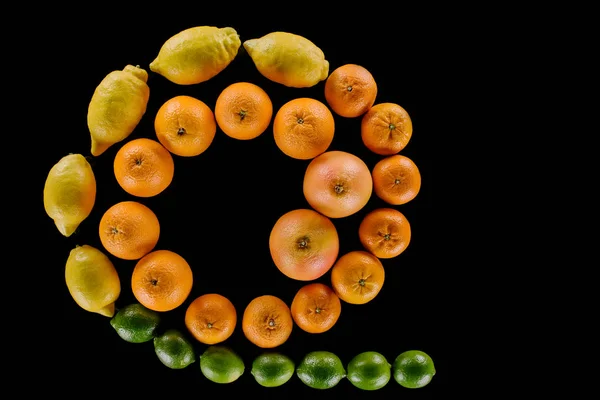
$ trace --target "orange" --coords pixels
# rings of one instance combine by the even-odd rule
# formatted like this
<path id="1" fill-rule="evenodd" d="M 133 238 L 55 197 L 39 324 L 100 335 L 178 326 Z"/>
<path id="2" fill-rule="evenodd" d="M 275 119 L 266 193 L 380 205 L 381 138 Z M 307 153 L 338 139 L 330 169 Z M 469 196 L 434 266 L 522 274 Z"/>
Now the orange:
<path id="1" fill-rule="evenodd" d="M 293 321 L 290 309 L 286 303 L 278 297 L 270 295 L 263 295 L 252 299 L 245 309 L 242 320 L 242 327 L 245 337 L 251 342 L 257 346 L 263 348 L 273 348 L 282 345 L 288 339 L 291 334 L 293 326 Z"/>
<path id="2" fill-rule="evenodd" d="M 286 276 L 295 280 L 306 281 L 317 279 L 326 273 L 333 265 L 338 255 L 339 247 L 339 238 L 336 228 L 329 218 L 311 209 L 297 209 L 288 212 L 283 215 L 275 222 L 270 233 L 269 246 L 272 259 L 277 268 Z"/>
<path id="3" fill-rule="evenodd" d="M 365 249 L 379 258 L 386 259 L 395 257 L 402 253 L 410 243 L 411 235 L 411 228 L 407 219 L 404 214 L 397 210 L 392 208 L 380 208 L 372 211 L 365 215 L 359 226 L 359 239 Z"/>
<path id="4" fill-rule="evenodd" d="M 165 148 L 175 155 L 187 157 L 198 156 L 209 148 L 215 137 L 217 126 L 214 114 L 210 107 L 200 100 L 191 96 L 179 95 L 172 98 L 163 103 L 156 114 L 154 124 L 156 134 L 159 141 Z"/>
<path id="5" fill-rule="evenodd" d="M 235 307 L 229 299 L 219 294 L 205 294 L 198 297 L 189 304 L 185 314 L 185 325 L 189 331 L 199 342 L 210 345 L 222 342 L 229 338 L 233 333 L 235 329 L 237 320 L 237 315 Z"/>
<path id="6" fill-rule="evenodd" d="M 170 250 L 157 250 L 148 254 L 138 261 L 133 270 L 131 281 L 133 294 L 139 303 L 152 310 L 163 312 L 173 310 L 182 304 L 190 294 L 193 283 L 193 274 L 190 266 L 182 256 Z"/>
<path id="7" fill-rule="evenodd" d="M 107 209 L 101 218 L 99 225 L 99 232 L 100 240 L 105 249 L 111 254 L 116 257 L 127 260 L 137 260 L 144 256 L 154 249 L 158 241 L 160 233 L 160 225 L 157 216 L 150 208 L 136 201 L 124 201 L 116 204 Z"/>
<path id="8" fill-rule="evenodd" d="M 253 139 L 261 135 L 268 127 L 271 121 L 273 111 L 273 107 L 271 99 L 265 91 L 257 85 L 247 82 L 238 82 L 230 85 L 223 90 L 219 95 L 216 101 L 215 110 L 215 115 L 218 126 L 226 135 L 235 139 L 244 140 L 248 140 Z"/>
<path id="9" fill-rule="evenodd" d="M 374 187 L 374 191 L 379 198 L 392 205 L 402 205 L 414 199 L 420 191 L 421 185 L 421 175 L 419 170 L 415 163 L 408 157 L 401 155 L 393 155 L 382 159 L 376 163 L 372 171 L 372 175 Z"/>
<path id="10" fill-rule="evenodd" d="M 115 156 L 114 163 L 114 174 L 119 185 L 129 194 L 140 197 L 151 197 L 157 195 L 165 190 L 171 184 L 174 174 L 174 162 L 170 152 L 163 146 L 159 142 L 145 138 L 139 138 L 128 142 L 121 147 Z"/>
<path id="11" fill-rule="evenodd" d="M 333 327 L 340 317 L 341 309 L 341 301 L 332 288 L 322 283 L 310 283 L 300 288 L 293 299 L 291 306 L 291 313 L 295 323 L 302 329 L 309 333 L 322 333 L 327 331 Z"/>
<path id="12" fill-rule="evenodd" d="M 375 298 L 382 288 L 385 277 L 385 273 L 384 268 L 380 260 L 372 254 L 365 251 L 350 251 L 339 258 L 336 262 L 331 271 L 331 280 L 333 289 L 340 299 L 351 304 L 364 304 L 369 302 Z"/>
<path id="13" fill-rule="evenodd" d="M 361 210 L 369 201 L 372 193 L 373 184 L 370 170 L 360 158 L 353 154 L 341 151 L 328 151 L 313 159 L 306 168 L 303 183 L 303 191 L 306 199 L 312 208 L 324 215 L 331 218 L 340 218 L 349 216 Z"/>
<path id="14" fill-rule="evenodd" d="M 361 123 L 361 137 L 364 144 L 368 149 L 377 154 L 382 155 L 389 155 L 396 154 L 406 147 L 411 137 L 413 130 L 412 120 L 406 110 L 398 104 L 392 103 L 382 103 L 372 106 L 362 118 Z"/>
<path id="15" fill-rule="evenodd" d="M 298 98 L 290 101 L 281 106 L 275 116 L 273 124 L 273 132 L 276 145 L 283 153 L 292 158 L 304 160 L 311 159 L 326 151 L 332 143 L 335 129 L 335 124 L 333 115 L 327 106 L 318 100 L 311 98 Z"/>
<path id="16" fill-rule="evenodd" d="M 377 86 L 373 76 L 367 69 L 362 66 L 354 64 L 345 64 L 332 71 L 325 83 L 325 98 L 330 108 L 337 114 L 343 117 L 351 118 L 360 116 L 366 113 L 374 104 L 377 94 Z"/>

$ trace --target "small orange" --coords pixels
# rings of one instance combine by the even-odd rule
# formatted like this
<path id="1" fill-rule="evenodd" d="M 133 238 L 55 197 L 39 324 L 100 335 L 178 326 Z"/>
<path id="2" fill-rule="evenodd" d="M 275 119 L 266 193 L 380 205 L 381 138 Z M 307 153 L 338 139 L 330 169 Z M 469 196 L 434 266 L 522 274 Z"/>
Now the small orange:
<path id="1" fill-rule="evenodd" d="M 216 134 L 217 125 L 213 111 L 202 101 L 194 97 L 183 95 L 178 95 L 164 102 L 157 112 L 154 123 L 155 131 L 159 142 L 168 150 L 175 155 L 187 157 L 197 156 L 207 150 L 213 141 Z"/>
<path id="2" fill-rule="evenodd" d="M 123 201 L 112 206 L 102 215 L 99 225 L 99 234 L 101 242 L 105 249 L 111 254 L 116 257 L 127 260 L 137 260 L 144 256 L 154 249 L 158 241 L 160 234 L 160 225 L 157 216 L 150 208 L 136 201 Z"/>
<path id="3" fill-rule="evenodd" d="M 244 140 L 248 140 L 253 139 L 261 135 L 268 127 L 271 121 L 273 110 L 272 101 L 266 92 L 260 87 L 254 84 L 247 82 L 238 82 L 230 85 L 223 90 L 219 95 L 216 101 L 215 110 L 215 115 L 218 126 L 226 135 L 235 139 Z"/>
<path id="4" fill-rule="evenodd" d="M 371 211 L 365 215 L 359 226 L 359 237 L 360 241 L 367 251 L 379 258 L 386 259 L 395 257 L 402 253 L 410 243 L 411 237 L 411 228 L 409 222 L 403 213 L 393 208 L 380 208 Z"/>
<path id="5" fill-rule="evenodd" d="M 364 144 L 368 149 L 377 154 L 382 155 L 388 155 L 397 154 L 407 145 L 411 138 L 413 130 L 412 120 L 406 110 L 398 104 L 392 103 L 382 103 L 372 106 L 362 118 L 361 123 L 361 137 Z"/>
<path id="6" fill-rule="evenodd" d="M 333 327 L 340 317 L 341 309 L 341 302 L 339 298 L 330 287 L 322 283 L 310 283 L 300 288 L 293 299 L 291 306 L 291 313 L 295 323 L 302 329 L 309 333 L 322 333 L 327 331 Z"/>
<path id="7" fill-rule="evenodd" d="M 333 289 L 340 299 L 351 304 L 364 304 L 369 302 L 375 298 L 380 291 L 383 285 L 385 277 L 385 273 L 384 268 L 380 260 L 372 254 L 365 251 L 350 251 L 339 258 L 331 271 L 331 280 Z"/>
<path id="8" fill-rule="evenodd" d="M 170 250 L 155 250 L 138 261 L 133 270 L 131 281 L 133 294 L 139 303 L 152 310 L 163 312 L 173 310 L 182 304 L 190 294 L 193 283 L 193 274 L 190 266 L 182 256 Z"/>
<path id="9" fill-rule="evenodd" d="M 199 342 L 210 345 L 222 342 L 229 338 L 233 333 L 235 329 L 237 321 L 237 315 L 235 307 L 229 299 L 219 294 L 205 294 L 198 297 L 188 305 L 185 315 L 185 325 L 189 331 Z"/>
<path id="10" fill-rule="evenodd" d="M 174 162 L 170 152 L 157 141 L 145 138 L 138 138 L 130 141 L 123 145 L 115 155 L 114 164 L 114 174 L 119 185 L 129 194 L 140 197 L 151 197 L 157 195 L 165 190 L 171 184 L 174 174 Z"/>
<path id="11" fill-rule="evenodd" d="M 325 84 L 325 97 L 328 104 L 335 113 L 343 117 L 351 118 L 360 116 L 364 114 L 373 106 L 378 92 L 376 83 L 373 76 L 367 69 L 362 66 L 354 64 L 345 64 L 335 69 L 328 77 Z"/>
<path id="12" fill-rule="evenodd" d="M 282 345 L 288 339 L 291 334 L 293 326 L 293 320 L 290 309 L 286 303 L 278 297 L 270 295 L 263 295 L 252 299 L 245 309 L 242 320 L 242 327 L 245 337 L 251 342 L 257 346 L 263 348 L 273 348 Z"/>
<path id="13" fill-rule="evenodd" d="M 421 185 L 421 175 L 419 170 L 415 163 L 408 157 L 401 155 L 394 155 L 382 159 L 376 163 L 372 171 L 373 184 L 375 193 L 379 198 L 392 205 L 402 205 L 414 199 L 420 191 Z"/>
<path id="14" fill-rule="evenodd" d="M 333 141 L 335 126 L 334 118 L 328 107 L 320 101 L 312 98 L 298 98 L 290 101 L 281 106 L 275 116 L 273 124 L 273 132 L 276 145 L 282 152 L 292 158 L 305 160 L 314 158 L 327 150 Z"/>

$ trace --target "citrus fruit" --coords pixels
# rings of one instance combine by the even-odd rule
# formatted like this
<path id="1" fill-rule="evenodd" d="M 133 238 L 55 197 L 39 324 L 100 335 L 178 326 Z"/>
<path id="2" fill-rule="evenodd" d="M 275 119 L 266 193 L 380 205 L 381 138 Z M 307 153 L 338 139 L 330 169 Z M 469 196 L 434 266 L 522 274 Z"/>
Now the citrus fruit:
<path id="1" fill-rule="evenodd" d="M 324 215 L 331 218 L 341 218 L 349 216 L 361 210 L 368 202 L 371 196 L 373 186 L 371 173 L 364 161 L 355 155 L 344 151 L 328 151 L 311 160 L 306 169 L 303 182 L 303 192 L 306 199 L 312 208 Z"/>
<path id="2" fill-rule="evenodd" d="M 303 330 L 310 333 L 322 333 L 327 331 L 333 327 L 340 317 L 341 309 L 341 304 L 340 300 L 333 290 L 328 286 L 322 283 L 309 283 L 299 289 L 293 299 L 291 306 L 291 313 L 295 323 Z"/>
<path id="3" fill-rule="evenodd" d="M 339 258 L 334 265 L 331 271 L 331 276 L 332 288 L 341 300 L 351 304 L 364 304 L 369 302 L 375 298 L 380 291 L 383 285 L 385 277 L 385 270 L 380 260 L 372 254 L 365 251 L 350 251 Z"/>
<path id="4" fill-rule="evenodd" d="M 368 70 L 362 66 L 354 64 L 346 64 L 334 69 L 326 80 L 324 94 L 329 107 L 337 114 L 343 117 L 350 118 L 358 117 L 364 114 L 373 106 L 378 92 L 376 83 L 374 78 Z"/>
<path id="5" fill-rule="evenodd" d="M 347 379 L 355 386 L 364 390 L 378 390 L 385 386 L 391 379 L 391 366 L 385 357 L 380 353 L 372 351 L 357 354 L 349 363 L 347 367 Z"/>
<path id="6" fill-rule="evenodd" d="M 169 329 L 158 336 L 154 337 L 153 341 L 155 352 L 160 361 L 166 366 L 172 369 L 182 369 L 195 362 L 195 351 L 191 342 L 185 337 L 181 331 L 174 329 Z"/>
<path id="7" fill-rule="evenodd" d="M 70 252 L 65 267 L 65 279 L 68 290 L 74 300 L 82 309 L 108 317 L 113 317 L 115 309 L 115 301 L 119 298 L 121 291 L 120 279 L 117 271 L 110 259 L 100 250 L 87 244 L 73 248 Z"/>
<path id="8" fill-rule="evenodd" d="M 154 124 L 155 131 L 158 141 L 170 152 L 181 157 L 191 157 L 199 155 L 206 151 L 212 143 L 216 134 L 217 125 L 213 111 L 202 101 L 194 97 L 183 95 L 179 95 L 169 99 L 163 103 L 155 115 Z"/>
<path id="9" fill-rule="evenodd" d="M 157 243 L 160 235 L 160 225 L 157 216 L 152 210 L 142 203 L 135 201 L 122 201 L 112 206 L 103 213 L 99 225 L 99 234 L 101 243 L 108 252 L 114 256 L 122 259 L 131 260 L 135 260 L 139 259 L 153 250 Z"/>
<path id="10" fill-rule="evenodd" d="M 397 154 L 384 158 L 377 162 L 373 168 L 372 173 L 375 194 L 381 199 L 392 205 L 401 205 L 407 203 L 415 198 L 419 193 L 421 186 L 421 175 L 419 170 L 415 163 L 409 158 L 403 155 Z"/>
<path id="11" fill-rule="evenodd" d="M 189 331 L 199 342 L 210 345 L 222 342 L 229 338 L 233 333 L 235 329 L 237 321 L 237 315 L 235 307 L 229 299 L 219 294 L 205 294 L 196 298 L 189 304 L 185 314 L 185 325 Z"/>
<path id="12" fill-rule="evenodd" d="M 134 267 L 131 279 L 132 291 L 136 299 L 143 305 L 151 310 L 163 312 L 172 310 L 180 306 L 187 298 L 191 291 L 193 283 L 193 274 L 190 266 L 182 256 L 170 250 L 155 250 L 142 257 Z"/>
<path id="13" fill-rule="evenodd" d="M 245 366 L 241 357 L 229 347 L 218 345 L 212 345 L 207 348 L 200 357 L 200 366 L 202 374 L 208 379 L 213 382 L 222 384 L 231 383 L 238 379 L 244 372 Z"/>
<path id="14" fill-rule="evenodd" d="M 85 157 L 80 154 L 70 154 L 63 157 L 50 169 L 45 182 L 43 192 L 43 198 L 44 208 L 47 214 L 54 222 L 59 232 L 66 237 L 71 236 L 79 226 L 90 214 L 94 206 L 96 198 L 96 179 L 91 166 Z"/>
<path id="15" fill-rule="evenodd" d="M 268 127 L 271 121 L 273 110 L 273 106 L 270 98 L 266 92 L 260 87 L 252 83 L 246 82 L 237 82 L 226 87 L 219 95 L 216 101 L 215 110 L 216 121 L 219 127 L 226 135 L 235 139 L 244 140 L 254 139 L 262 134 Z"/>
<path id="16" fill-rule="evenodd" d="M 430 383 L 436 372 L 433 361 L 429 355 L 422 351 L 416 350 L 410 350 L 404 352 L 397 356 L 392 366 L 392 370 L 394 378 L 401 386 L 408 388 L 421 388 Z"/>
<path id="17" fill-rule="evenodd" d="M 278 387 L 289 381 L 294 374 L 295 370 L 295 364 L 291 358 L 283 354 L 276 352 L 266 352 L 258 356 L 253 360 L 251 374 L 255 379 L 257 383 L 264 387 Z"/>
<path id="18" fill-rule="evenodd" d="M 365 146 L 374 153 L 381 155 L 391 155 L 396 154 L 406 147 L 411 137 L 413 130 L 412 120 L 406 110 L 398 104 L 389 103 L 380 103 L 373 106 L 363 115 L 361 122 L 361 137 Z"/>
<path id="19" fill-rule="evenodd" d="M 296 369 L 297 375 L 304 384 L 315 389 L 327 389 L 335 387 L 342 379 L 346 377 L 346 372 L 340 358 L 332 352 L 324 351 L 313 351 L 304 356 Z"/>
<path id="20" fill-rule="evenodd" d="M 160 315 L 156 312 L 145 307 L 138 303 L 131 303 L 120 309 L 117 312 L 110 321 L 111 325 L 122 339 L 131 343 L 141 343 L 150 341 L 155 337 L 161 320 Z"/>
<path id="21" fill-rule="evenodd" d="M 117 153 L 114 160 L 114 174 L 119 185 L 129 194 L 140 197 L 151 197 L 157 195 L 165 190 L 171 184 L 174 174 L 174 162 L 172 157 L 168 150 L 159 143 L 153 140 L 145 138 L 138 138 L 130 141 L 122 146 Z"/>
<path id="22" fill-rule="evenodd" d="M 325 274 L 333 265 L 338 255 L 339 247 L 339 236 L 333 223 L 325 216 L 311 209 L 297 209 L 284 213 L 275 223 L 270 233 L 269 246 L 272 259 L 277 268 L 286 276 L 295 280 L 308 281 L 316 279 Z"/>
<path id="23" fill-rule="evenodd" d="M 359 226 L 359 239 L 365 249 L 377 257 L 383 259 L 387 259 L 395 257 L 402 253 L 409 245 L 411 238 L 411 227 L 406 217 L 399 211 L 395 209 L 385 207 L 372 210 L 364 216 Z"/>
<path id="24" fill-rule="evenodd" d="M 292 158 L 304 160 L 311 159 L 325 152 L 332 143 L 335 130 L 335 122 L 332 114 L 328 107 L 319 100 L 304 97 L 290 100 L 278 109 L 273 122 L 273 134 L 276 145 L 283 153 Z"/>
<path id="25" fill-rule="evenodd" d="M 286 342 L 291 334 L 293 326 L 293 321 L 289 307 L 285 302 L 276 296 L 268 295 L 263 295 L 255 298 L 249 302 L 244 311 L 242 319 L 242 327 L 244 335 L 250 342 L 259 347 L 264 348 L 274 348 Z"/>

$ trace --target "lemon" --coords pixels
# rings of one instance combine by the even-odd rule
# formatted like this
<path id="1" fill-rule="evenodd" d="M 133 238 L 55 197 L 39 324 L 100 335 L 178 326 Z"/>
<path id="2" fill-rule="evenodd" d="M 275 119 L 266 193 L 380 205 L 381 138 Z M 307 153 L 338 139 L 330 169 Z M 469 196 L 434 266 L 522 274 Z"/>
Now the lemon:
<path id="1" fill-rule="evenodd" d="M 126 139 L 134 130 L 141 120 L 146 111 L 149 95 L 149 88 L 147 84 L 148 72 L 138 66 L 126 65 L 124 69 L 113 71 L 106 75 L 94 91 L 88 107 L 87 120 L 88 126 L 91 136 L 91 154 L 98 157 L 111 146 Z"/>
<path id="2" fill-rule="evenodd" d="M 227 67 L 236 56 L 241 45 L 239 36 L 234 28 L 228 27 L 221 28 L 210 26 L 196 26 L 182 31 L 169 38 L 161 47 L 156 58 L 149 65 L 150 70 L 164 77 L 175 84 L 188 85 L 200 83 L 211 79 Z"/>
<path id="3" fill-rule="evenodd" d="M 94 173 L 90 165 L 82 154 L 70 154 L 60 159 L 50 170 L 46 179 L 43 194 L 44 207 L 48 216 L 53 219 L 57 228 L 62 235 L 69 237 L 90 214 L 95 203 L 96 193 L 96 182 Z"/>
<path id="4" fill-rule="evenodd" d="M 311 87 L 326 79 L 329 73 L 329 63 L 325 58 L 323 51 L 307 38 L 292 33 L 276 31 L 259 38 L 244 41 L 243 46 L 251 58 L 259 72 L 269 80 L 291 87 L 300 88 Z"/>
<path id="5" fill-rule="evenodd" d="M 115 307 L 114 303 L 118 298 L 120 294 L 120 280 L 117 272 L 113 264 L 105 254 L 96 248 L 88 245 L 78 246 L 71 250 L 65 266 L 65 277 L 67 286 L 70 294 L 77 304 L 86 311 L 97 313 L 107 317 L 112 317 L 115 311 Z"/>

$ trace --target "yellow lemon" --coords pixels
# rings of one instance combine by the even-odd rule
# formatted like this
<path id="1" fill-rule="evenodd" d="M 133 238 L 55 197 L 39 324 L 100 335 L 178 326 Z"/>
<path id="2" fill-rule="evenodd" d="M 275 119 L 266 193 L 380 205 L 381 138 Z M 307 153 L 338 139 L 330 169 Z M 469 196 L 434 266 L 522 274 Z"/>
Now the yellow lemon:
<path id="1" fill-rule="evenodd" d="M 147 84 L 148 72 L 138 66 L 127 65 L 123 70 L 112 71 L 102 80 L 95 90 L 88 107 L 87 121 L 91 136 L 91 154 L 98 157 L 112 145 L 126 139 L 133 131 L 139 123 L 146 111 L 149 95 L 149 88 Z"/>
<path id="2" fill-rule="evenodd" d="M 260 38 L 246 40 L 243 45 L 260 73 L 268 79 L 286 86 L 298 88 L 311 87 L 326 79 L 329 73 L 329 63 L 325 58 L 323 51 L 307 38 L 291 33 L 278 31 L 270 33 Z"/>
<path id="3" fill-rule="evenodd" d="M 87 311 L 97 313 L 107 317 L 113 317 L 115 310 L 115 302 L 119 297 L 121 288 L 118 274 L 113 264 L 105 254 L 96 248 L 88 245 L 78 246 L 71 250 L 65 266 L 65 278 L 68 289 L 72 297 L 79 306 Z"/>
<path id="4" fill-rule="evenodd" d="M 43 193 L 44 208 L 48 216 L 53 219 L 57 228 L 62 235 L 69 237 L 90 214 L 95 203 L 96 193 L 96 182 L 94 173 L 91 166 L 82 154 L 70 154 L 62 158 L 50 169 L 45 182 Z"/>
<path id="5" fill-rule="evenodd" d="M 241 45 L 241 41 L 235 29 L 229 27 L 221 28 L 210 26 L 197 26 L 182 31 L 169 38 L 161 47 L 157 56 L 150 64 L 150 70 L 164 77 L 175 84 L 188 85 L 200 83 L 211 79 L 227 67 L 236 56 Z"/>

